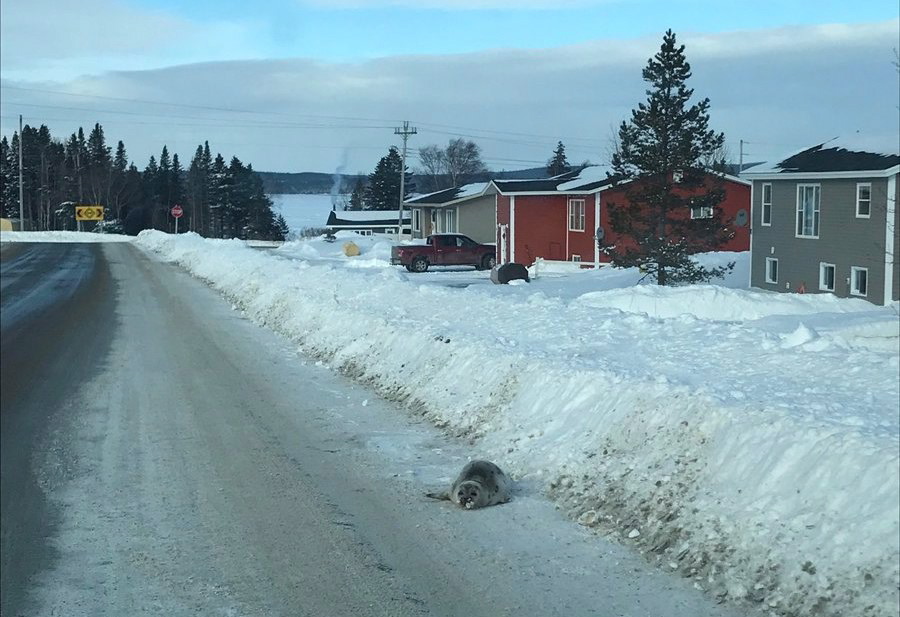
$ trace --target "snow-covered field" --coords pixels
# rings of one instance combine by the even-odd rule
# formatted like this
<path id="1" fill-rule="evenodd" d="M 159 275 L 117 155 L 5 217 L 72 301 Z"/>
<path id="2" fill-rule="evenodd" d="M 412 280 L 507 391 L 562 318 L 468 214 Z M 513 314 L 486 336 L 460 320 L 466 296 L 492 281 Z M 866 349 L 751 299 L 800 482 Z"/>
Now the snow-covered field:
<path id="1" fill-rule="evenodd" d="M 285 219 L 291 232 L 298 233 L 307 228 L 323 228 L 326 224 L 333 201 L 332 196 L 327 194 L 270 194 L 276 213 L 280 213 Z M 344 196 L 338 196 L 339 199 L 344 199 Z"/>
<path id="2" fill-rule="evenodd" d="M 507 468 L 525 489 L 546 492 L 575 520 L 634 547 L 665 569 L 692 578 L 696 585 L 719 597 L 755 604 L 776 615 L 875 616 L 897 615 L 900 561 L 900 323 L 897 304 L 887 307 L 824 295 L 774 294 L 746 289 L 746 255 L 705 255 L 710 262 L 737 260 L 736 272 L 720 284 L 672 288 L 638 285 L 640 272 L 608 269 L 556 276 L 545 272 L 529 284 L 494 286 L 486 273 L 460 268 L 417 275 L 389 265 L 389 241 L 342 234 L 334 244 L 318 240 L 287 243 L 277 250 L 250 249 L 241 242 L 143 232 L 136 242 L 211 283 L 252 319 L 285 334 L 304 349 L 477 446 L 478 452 Z M 345 258 L 341 247 L 351 239 L 361 247 L 361 256 Z"/>

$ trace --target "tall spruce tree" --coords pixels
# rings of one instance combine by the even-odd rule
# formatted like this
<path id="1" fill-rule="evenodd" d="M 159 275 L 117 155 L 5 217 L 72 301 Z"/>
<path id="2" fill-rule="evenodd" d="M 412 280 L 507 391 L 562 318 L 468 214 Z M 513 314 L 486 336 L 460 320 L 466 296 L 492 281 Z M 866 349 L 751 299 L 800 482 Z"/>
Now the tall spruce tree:
<path id="1" fill-rule="evenodd" d="M 608 203 L 612 230 L 627 240 L 608 250 L 614 265 L 622 267 L 640 266 L 661 285 L 707 281 L 731 270 L 734 264 L 717 268 L 703 268 L 690 257 L 695 253 L 715 250 L 724 244 L 733 233 L 723 219 L 719 204 L 725 196 L 721 183 L 709 179 L 716 178 L 705 164 L 724 143 L 724 134 L 709 130 L 709 98 L 687 106 L 694 91 L 685 85 L 692 72 L 684 54 L 684 46 L 677 45 L 675 33 L 668 29 L 659 50 L 643 70 L 643 79 L 652 86 L 646 90 L 647 100 L 632 111 L 631 121 L 623 121 L 619 129 L 617 149 L 612 158 L 613 174 L 622 180 L 634 180 L 626 192 L 627 203 Z M 702 215 L 692 219 L 691 209 Z"/>
<path id="2" fill-rule="evenodd" d="M 399 210 L 400 174 L 402 160 L 396 147 L 391 146 L 387 155 L 380 159 L 374 172 L 369 175 L 364 197 L 363 210 Z M 405 183 L 404 198 L 410 193 L 410 183 Z"/>
<path id="3" fill-rule="evenodd" d="M 358 177 L 356 181 L 350 197 L 347 209 L 356 211 L 364 209 L 365 183 L 362 177 Z"/>
<path id="4" fill-rule="evenodd" d="M 5 135 L 0 140 L 0 215 L 12 218 L 18 218 L 17 185 L 16 165 L 13 161 L 14 150 L 10 146 Z"/>
<path id="5" fill-rule="evenodd" d="M 567 172 L 571 170 L 571 167 L 568 162 L 565 152 L 565 147 L 563 143 L 559 141 L 555 151 L 547 163 L 547 170 L 548 176 L 556 176 Z"/>

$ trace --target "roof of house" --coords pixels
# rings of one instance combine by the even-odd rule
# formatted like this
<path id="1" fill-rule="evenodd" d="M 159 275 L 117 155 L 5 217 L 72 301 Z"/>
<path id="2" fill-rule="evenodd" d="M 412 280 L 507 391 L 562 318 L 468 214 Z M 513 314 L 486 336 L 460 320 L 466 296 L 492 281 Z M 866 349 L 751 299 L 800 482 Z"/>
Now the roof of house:
<path id="1" fill-rule="evenodd" d="M 408 205 L 446 205 L 482 195 L 490 182 L 477 182 L 418 196 L 403 202 Z"/>
<path id="2" fill-rule="evenodd" d="M 592 165 L 574 169 L 570 171 L 547 179 L 529 180 L 494 180 L 493 183 L 497 190 L 504 194 L 529 193 L 570 193 L 589 192 L 612 184 L 616 181 L 610 177 L 610 169 L 604 166 Z"/>
<path id="3" fill-rule="evenodd" d="M 525 194 L 529 193 L 548 194 L 578 194 L 593 193 L 618 184 L 619 186 L 628 183 L 619 181 L 612 173 L 611 169 L 605 166 L 593 165 L 571 171 L 549 179 L 541 180 L 520 180 L 512 181 L 496 180 L 492 183 L 501 194 Z M 717 174 L 727 180 L 748 186 L 750 181 L 726 174 Z"/>
<path id="4" fill-rule="evenodd" d="M 395 226 L 398 224 L 399 210 L 388 210 L 380 211 L 376 210 L 362 211 L 337 211 L 331 210 L 325 226 Z M 407 225 L 410 221 L 410 216 L 408 212 L 404 212 L 403 222 Z"/>
<path id="5" fill-rule="evenodd" d="M 792 154 L 777 162 L 758 166 L 744 172 L 745 175 L 805 174 L 810 173 L 820 174 L 850 172 L 887 172 L 900 164 L 900 156 L 895 145 L 893 153 L 889 150 L 876 152 L 862 149 L 863 145 L 851 143 L 847 140 L 840 140 L 836 138 Z"/>

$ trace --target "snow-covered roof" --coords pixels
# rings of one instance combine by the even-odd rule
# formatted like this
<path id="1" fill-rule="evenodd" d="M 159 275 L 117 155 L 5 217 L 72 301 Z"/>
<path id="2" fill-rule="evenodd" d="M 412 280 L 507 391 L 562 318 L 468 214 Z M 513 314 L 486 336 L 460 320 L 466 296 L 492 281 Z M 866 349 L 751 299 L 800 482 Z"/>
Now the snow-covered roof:
<path id="1" fill-rule="evenodd" d="M 482 195 L 490 182 L 477 182 L 466 184 L 461 186 L 434 192 L 412 198 L 404 202 L 409 205 L 446 205 Z"/>
<path id="2" fill-rule="evenodd" d="M 868 139 L 858 135 L 851 138 L 837 138 L 794 152 L 775 162 L 762 164 L 744 172 L 744 176 L 756 176 L 782 174 L 817 174 L 862 172 L 886 175 L 896 172 L 895 168 L 900 164 L 900 155 L 898 155 L 898 137 L 894 136 L 893 147 L 880 136 Z"/>
<path id="3" fill-rule="evenodd" d="M 547 179 L 527 180 L 494 180 L 493 185 L 503 194 L 529 193 L 558 193 L 591 192 L 615 182 L 609 176 L 610 168 L 603 166 L 592 165 L 581 168 L 577 168 L 570 171 Z"/>
<path id="4" fill-rule="evenodd" d="M 611 170 L 609 167 L 596 165 L 582 168 L 575 177 L 558 185 L 556 190 L 565 192 L 570 191 L 586 191 L 593 190 L 602 186 L 607 186 L 615 181 L 610 178 Z"/>
<path id="5" fill-rule="evenodd" d="M 350 226 L 363 224 L 374 225 L 397 225 L 399 217 L 399 210 L 393 210 L 334 211 L 333 209 L 329 214 L 326 226 Z M 409 223 L 410 218 L 409 211 L 404 211 L 404 222 Z"/>

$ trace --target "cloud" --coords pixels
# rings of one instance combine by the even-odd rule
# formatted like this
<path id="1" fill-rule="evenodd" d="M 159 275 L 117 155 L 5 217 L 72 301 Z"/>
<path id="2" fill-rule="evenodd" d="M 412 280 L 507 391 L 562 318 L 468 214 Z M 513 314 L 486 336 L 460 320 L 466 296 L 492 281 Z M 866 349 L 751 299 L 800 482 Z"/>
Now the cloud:
<path id="1" fill-rule="evenodd" d="M 110 139 L 122 139 L 141 168 L 164 144 L 188 159 L 197 144 L 208 138 L 213 148 L 249 161 L 258 169 L 284 171 L 333 171 L 346 149 L 349 171 L 369 171 L 396 139 L 392 128 L 408 118 L 420 131 L 409 143 L 412 149 L 462 136 L 478 141 L 492 169 L 533 166 L 547 160 L 558 138 L 565 142 L 571 161 L 606 161 L 611 132 L 645 96 L 641 70 L 660 45 L 659 37 L 620 41 L 600 41 L 543 50 L 495 50 L 455 55 L 387 57 L 354 63 L 328 63 L 305 59 L 256 60 L 196 63 L 141 71 L 119 71 L 40 86 L 46 90 L 111 97 L 107 99 L 3 89 L 4 134 L 13 131 L 9 116 L 24 109 L 30 122 L 46 121 L 60 135 L 96 121 L 103 123 Z M 711 98 L 712 126 L 725 131 L 733 157 L 738 158 L 738 140 L 747 141 L 745 161 L 769 158 L 840 135 L 898 135 L 898 76 L 892 62 L 900 20 L 854 26 L 822 26 L 728 33 L 679 35 L 694 70 L 690 85 L 698 96 Z M 35 86 L 29 82 L 4 80 L 4 85 Z M 176 103 L 193 107 L 145 104 L 140 101 Z M 16 108 L 17 102 L 55 106 Z"/>
<path id="2" fill-rule="evenodd" d="M 0 3 L 0 66 L 5 77 L 13 79 L 63 79 L 99 67 L 105 70 L 138 70 L 203 59 L 224 59 L 236 56 L 257 57 L 255 30 L 262 28 L 251 20 L 240 23 L 216 21 L 200 24 L 160 11 L 133 8 L 116 0 L 79 0 L 75 2 L 52 0 L 30 0 L 26 2 L 10 0 Z M 228 41 L 225 47 L 219 41 Z"/>

